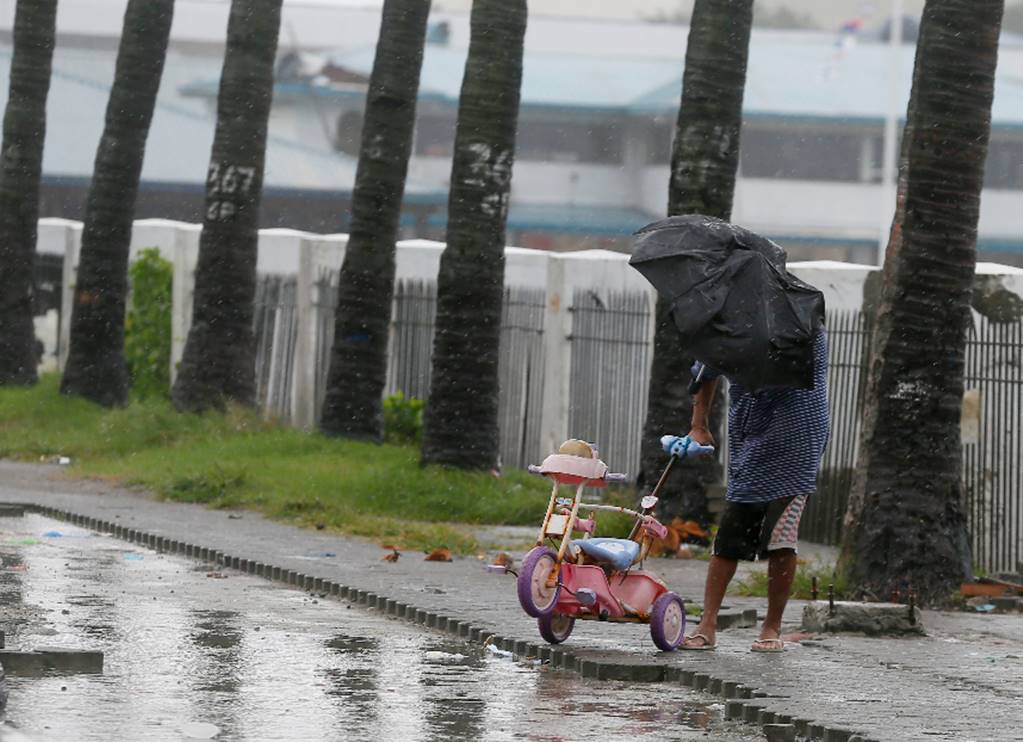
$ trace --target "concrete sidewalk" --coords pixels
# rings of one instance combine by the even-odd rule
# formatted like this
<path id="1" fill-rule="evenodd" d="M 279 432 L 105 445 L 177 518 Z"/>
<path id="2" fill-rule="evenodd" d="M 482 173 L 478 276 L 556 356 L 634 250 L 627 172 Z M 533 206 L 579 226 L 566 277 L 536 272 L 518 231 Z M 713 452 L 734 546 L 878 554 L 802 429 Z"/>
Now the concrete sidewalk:
<path id="1" fill-rule="evenodd" d="M 925 612 L 926 638 L 876 639 L 852 636 L 818 637 L 791 644 L 782 655 L 750 654 L 756 628 L 723 630 L 717 652 L 660 653 L 654 649 L 646 626 L 577 622 L 572 638 L 553 651 L 538 636 L 535 623 L 519 609 L 512 577 L 486 573 L 478 559 L 465 558 L 449 563 L 425 562 L 418 553 L 405 553 L 395 564 L 382 561 L 385 551 L 375 544 L 267 521 L 257 514 L 207 510 L 200 506 L 161 502 L 144 493 L 116 489 L 100 483 L 72 481 L 57 467 L 0 462 L 0 502 L 19 502 L 50 510 L 52 515 L 88 519 L 85 524 L 165 550 L 226 561 L 228 565 L 364 604 L 480 642 L 495 636 L 498 645 L 521 656 L 537 657 L 596 678 L 665 681 L 652 692 L 671 692 L 671 685 L 681 683 L 724 697 L 728 714 L 762 724 L 777 721 L 794 723 L 801 733 L 829 740 L 844 740 L 860 734 L 865 739 L 903 740 L 914 739 L 1023 740 L 1023 617 Z M 647 564 L 688 601 L 701 601 L 704 561 L 652 560 Z M 786 613 L 786 624 L 798 625 L 803 605 L 795 600 Z M 764 600 L 728 599 L 734 608 L 764 607 Z"/>

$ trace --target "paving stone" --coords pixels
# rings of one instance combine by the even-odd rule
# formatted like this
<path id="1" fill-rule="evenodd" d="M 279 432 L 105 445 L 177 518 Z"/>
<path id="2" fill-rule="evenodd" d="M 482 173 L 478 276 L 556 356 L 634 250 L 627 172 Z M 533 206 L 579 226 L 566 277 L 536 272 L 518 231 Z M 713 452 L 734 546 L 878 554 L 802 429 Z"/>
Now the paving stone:
<path id="1" fill-rule="evenodd" d="M 31 676 L 51 674 L 103 673 L 103 653 L 99 651 L 69 649 L 65 648 L 45 648 L 41 647 L 31 651 L 0 650 L 0 663 L 9 675 L 20 675 Z"/>
<path id="2" fill-rule="evenodd" d="M 731 720 L 743 720 L 745 705 L 740 701 L 726 701 L 725 708 L 725 718 Z"/>
<path id="3" fill-rule="evenodd" d="M 853 734 L 851 731 L 837 728 L 827 728 L 824 733 L 824 742 L 847 742 Z"/>
<path id="4" fill-rule="evenodd" d="M 796 736 L 796 729 L 794 725 L 788 724 L 778 724 L 771 723 L 762 725 L 762 730 L 765 736 L 766 742 L 795 742 Z"/>
<path id="5" fill-rule="evenodd" d="M 732 699 L 740 697 L 739 691 L 741 683 L 735 681 L 723 681 L 720 693 L 727 699 Z"/>

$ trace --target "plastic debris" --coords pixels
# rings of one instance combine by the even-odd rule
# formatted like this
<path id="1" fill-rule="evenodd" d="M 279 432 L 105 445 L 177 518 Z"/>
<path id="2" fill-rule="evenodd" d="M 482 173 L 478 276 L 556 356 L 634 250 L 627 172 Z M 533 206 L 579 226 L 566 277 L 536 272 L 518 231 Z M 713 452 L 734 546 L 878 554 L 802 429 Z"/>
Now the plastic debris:
<path id="1" fill-rule="evenodd" d="M 141 561 L 144 559 L 144 555 L 140 553 L 134 552 L 129 552 L 124 554 L 124 560 L 129 561 Z"/>
<path id="2" fill-rule="evenodd" d="M 11 546 L 32 546 L 41 543 L 38 538 L 30 537 L 22 537 L 13 539 L 0 545 Z"/>
<path id="3" fill-rule="evenodd" d="M 513 654 L 511 651 L 505 650 L 499 648 L 495 645 L 493 643 L 485 645 L 485 650 L 496 656 L 504 658 L 513 658 Z"/>
<path id="4" fill-rule="evenodd" d="M 979 612 L 988 613 L 993 612 L 996 607 L 994 604 L 986 603 L 975 606 L 975 611 Z"/>
<path id="5" fill-rule="evenodd" d="M 55 530 L 52 530 L 45 532 L 41 535 L 46 538 L 60 538 L 64 536 L 62 532 Z"/>
<path id="6" fill-rule="evenodd" d="M 58 459 L 58 464 L 61 465 L 68 465 L 71 463 L 71 459 L 68 457 L 64 456 L 60 456 Z"/>

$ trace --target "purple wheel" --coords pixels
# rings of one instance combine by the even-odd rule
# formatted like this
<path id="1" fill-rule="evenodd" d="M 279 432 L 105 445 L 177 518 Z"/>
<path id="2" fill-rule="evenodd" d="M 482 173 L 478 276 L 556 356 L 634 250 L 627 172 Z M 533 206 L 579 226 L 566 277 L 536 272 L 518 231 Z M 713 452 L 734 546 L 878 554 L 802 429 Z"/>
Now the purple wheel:
<path id="1" fill-rule="evenodd" d="M 664 651 L 673 651 L 683 642 L 686 619 L 684 603 L 678 595 L 671 591 L 663 593 L 654 603 L 650 615 L 650 631 L 653 642 L 660 649 Z"/>
<path id="2" fill-rule="evenodd" d="M 552 612 L 541 616 L 537 619 L 538 623 L 539 632 L 542 638 L 551 644 L 558 644 L 566 640 L 570 635 L 574 626 L 575 618 L 571 616 Z"/>
<path id="3" fill-rule="evenodd" d="M 529 615 L 537 618 L 552 612 L 557 601 L 560 591 L 560 582 L 552 587 L 548 585 L 548 580 L 557 563 L 557 554 L 548 547 L 538 546 L 531 550 L 526 556 L 520 568 L 517 580 L 517 594 L 523 610 Z"/>

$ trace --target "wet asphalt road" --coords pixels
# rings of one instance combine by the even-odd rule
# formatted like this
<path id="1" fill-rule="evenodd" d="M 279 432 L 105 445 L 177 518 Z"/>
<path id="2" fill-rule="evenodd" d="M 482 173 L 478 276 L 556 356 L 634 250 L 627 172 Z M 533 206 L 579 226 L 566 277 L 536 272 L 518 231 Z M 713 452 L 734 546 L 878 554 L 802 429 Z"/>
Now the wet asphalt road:
<path id="1" fill-rule="evenodd" d="M 460 740 L 760 739 L 754 728 L 723 721 L 720 704 L 675 686 L 599 682 L 525 663 L 368 611 L 250 577 L 146 550 L 36 515 L 0 519 L 0 628 L 6 632 L 9 650 L 61 646 L 104 651 L 104 673 L 7 678 L 10 700 L 0 731 L 0 742 L 55 740 L 367 740 L 371 739 Z"/>

